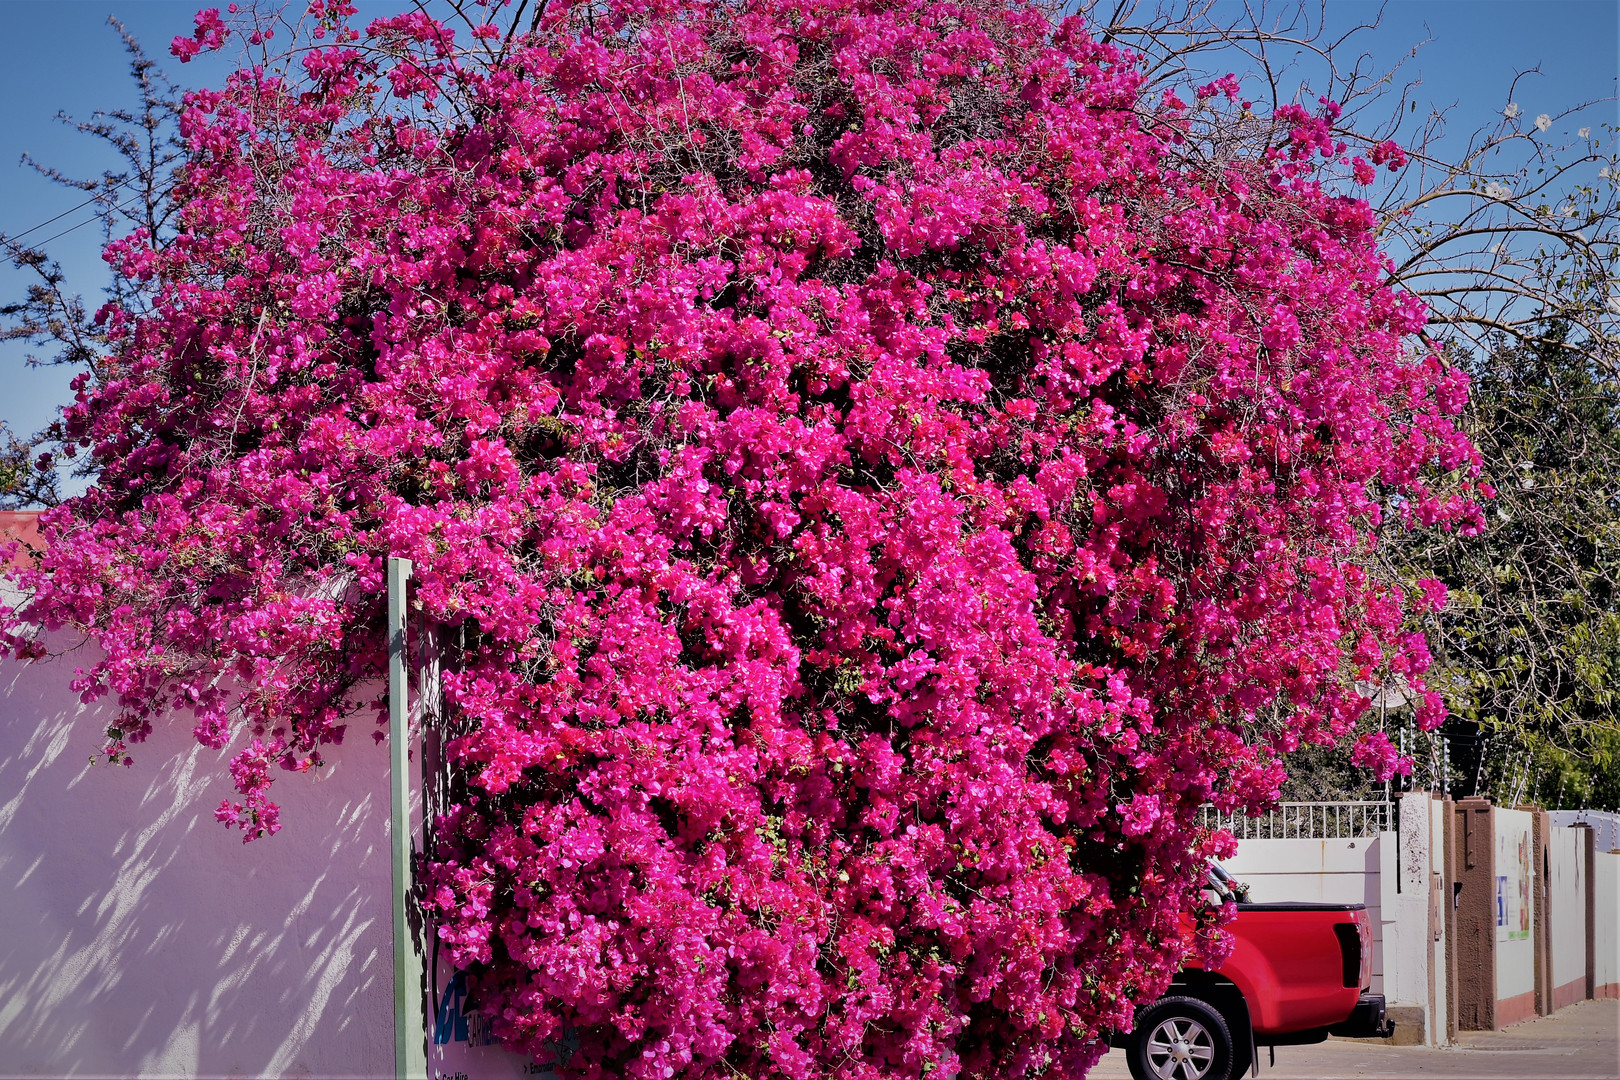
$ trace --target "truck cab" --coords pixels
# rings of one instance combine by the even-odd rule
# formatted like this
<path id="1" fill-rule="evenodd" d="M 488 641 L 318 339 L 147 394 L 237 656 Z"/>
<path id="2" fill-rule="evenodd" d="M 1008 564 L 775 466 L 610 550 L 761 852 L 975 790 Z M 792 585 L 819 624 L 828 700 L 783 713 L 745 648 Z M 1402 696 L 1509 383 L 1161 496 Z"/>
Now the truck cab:
<path id="1" fill-rule="evenodd" d="M 1211 862 L 1204 893 L 1208 904 L 1236 904 L 1236 916 L 1225 928 L 1235 937 L 1232 953 L 1218 968 L 1209 969 L 1190 961 L 1158 1000 L 1138 1009 L 1134 1030 L 1115 1041 L 1127 1051 L 1127 1062 L 1135 1080 L 1231 1080 L 1251 1068 L 1258 1072 L 1258 1047 L 1321 1042 L 1330 1034 L 1358 1037 L 1389 1035 L 1383 995 L 1371 993 L 1371 928 L 1364 905 L 1287 902 L 1255 903 L 1219 864 Z M 1193 919 L 1186 919 L 1183 933 L 1193 932 Z"/>

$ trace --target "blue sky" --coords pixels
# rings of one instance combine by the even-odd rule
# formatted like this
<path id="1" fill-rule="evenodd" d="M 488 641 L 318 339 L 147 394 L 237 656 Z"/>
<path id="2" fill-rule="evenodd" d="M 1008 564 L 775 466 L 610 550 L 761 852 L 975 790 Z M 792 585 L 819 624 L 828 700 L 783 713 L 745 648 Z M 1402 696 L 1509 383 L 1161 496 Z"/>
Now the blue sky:
<path id="1" fill-rule="evenodd" d="M 0 101 L 6 102 L 5 122 L 0 125 L 0 230 L 14 235 L 74 206 L 84 196 L 59 189 L 17 162 L 25 152 L 66 172 L 93 175 L 113 162 L 89 139 L 52 120 L 59 110 L 84 118 L 98 108 L 119 108 L 131 100 L 122 45 L 105 20 L 118 16 L 177 81 L 194 86 L 220 80 L 225 70 L 216 57 L 181 65 L 167 54 L 169 39 L 190 29 L 197 0 L 0 0 L 0 39 L 10 44 L 0 71 Z M 1390 0 L 1379 29 L 1360 37 L 1361 47 L 1386 69 L 1427 40 L 1403 73 L 1416 80 L 1420 114 L 1431 104 L 1453 108 L 1451 131 L 1468 132 L 1500 116 L 1513 75 L 1539 66 L 1540 72 L 1521 81 L 1514 97 L 1528 117 L 1615 94 L 1620 55 L 1620 6 L 1610 0 Z M 20 348 L 0 348 L 0 418 L 20 433 L 37 429 L 67 397 L 68 372 L 61 369 L 27 370 Z M 89 301 L 94 299 L 105 280 L 98 258 L 99 228 L 89 224 L 46 245 Z M 1328 27 L 1343 29 L 1377 15 L 1376 0 L 1328 0 Z M 0 300 L 11 300 L 24 287 L 26 278 L 7 267 L 0 270 Z M 1617 122 L 1616 104 L 1610 99 L 1569 124 Z M 87 218 L 84 212 L 67 216 L 26 238 L 37 242 Z M 374 2 L 362 5 L 364 13 L 384 13 L 403 5 Z"/>

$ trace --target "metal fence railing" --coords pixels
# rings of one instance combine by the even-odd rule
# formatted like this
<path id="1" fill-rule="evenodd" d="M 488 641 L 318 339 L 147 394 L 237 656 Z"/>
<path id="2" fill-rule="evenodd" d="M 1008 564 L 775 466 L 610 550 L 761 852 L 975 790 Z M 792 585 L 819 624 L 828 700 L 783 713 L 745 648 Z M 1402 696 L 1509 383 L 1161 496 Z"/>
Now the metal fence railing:
<path id="1" fill-rule="evenodd" d="M 1210 828 L 1224 828 L 1238 839 L 1350 839 L 1374 836 L 1395 827 L 1393 804 L 1388 801 L 1360 801 L 1356 802 L 1285 802 L 1260 815 L 1224 814 L 1209 804 L 1201 808 L 1201 824 Z"/>

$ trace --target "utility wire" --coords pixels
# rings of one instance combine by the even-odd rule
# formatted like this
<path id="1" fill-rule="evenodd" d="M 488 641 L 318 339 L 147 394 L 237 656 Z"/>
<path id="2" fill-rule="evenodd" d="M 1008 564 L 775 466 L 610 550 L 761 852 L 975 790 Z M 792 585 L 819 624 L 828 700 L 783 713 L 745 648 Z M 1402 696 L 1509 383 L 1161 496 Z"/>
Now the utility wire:
<path id="1" fill-rule="evenodd" d="M 80 222 L 30 246 L 42 247 L 61 237 L 73 232 L 87 225 L 103 220 L 99 215 Z M 11 238 L 7 238 L 9 243 Z"/>
<path id="2" fill-rule="evenodd" d="M 137 173 L 124 181 L 106 188 L 82 202 L 17 234 L 6 236 L 6 239 L 14 244 L 20 239 L 96 202 L 112 192 L 127 186 L 142 177 Z M 44 244 L 95 220 L 99 220 L 98 216 L 57 234 L 39 243 Z"/>

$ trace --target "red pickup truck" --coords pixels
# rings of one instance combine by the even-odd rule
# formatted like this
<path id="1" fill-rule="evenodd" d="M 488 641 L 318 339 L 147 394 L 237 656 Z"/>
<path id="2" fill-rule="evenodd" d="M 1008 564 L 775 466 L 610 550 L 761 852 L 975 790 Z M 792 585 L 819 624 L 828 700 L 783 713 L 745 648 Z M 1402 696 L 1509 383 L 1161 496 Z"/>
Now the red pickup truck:
<path id="1" fill-rule="evenodd" d="M 1158 1000 L 1137 1010 L 1134 1030 L 1117 1038 L 1135 1080 L 1231 1080 L 1252 1067 L 1258 1072 L 1257 1046 L 1294 1045 L 1324 1041 L 1329 1034 L 1366 1038 L 1390 1034 L 1383 995 L 1370 993 L 1371 932 L 1365 906 L 1316 903 L 1250 903 L 1244 888 L 1212 862 L 1206 893 L 1212 903 L 1236 903 L 1236 918 L 1226 927 L 1235 937 L 1235 947 L 1226 961 L 1212 971 L 1190 963 Z"/>

